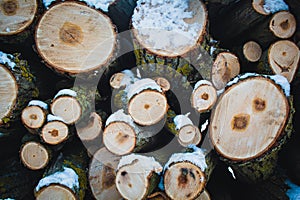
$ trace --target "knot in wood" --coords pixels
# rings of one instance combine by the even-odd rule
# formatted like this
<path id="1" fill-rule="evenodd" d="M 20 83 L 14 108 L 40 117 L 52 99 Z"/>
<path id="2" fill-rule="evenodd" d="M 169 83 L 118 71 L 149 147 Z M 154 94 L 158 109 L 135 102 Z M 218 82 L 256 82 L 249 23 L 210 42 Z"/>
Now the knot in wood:
<path id="1" fill-rule="evenodd" d="M 249 124 L 250 119 L 250 115 L 246 114 L 239 114 L 235 116 L 234 115 L 232 122 L 232 130 L 241 131 L 247 130 L 246 129 Z"/>
<path id="2" fill-rule="evenodd" d="M 264 100 L 260 98 L 257 98 L 253 100 L 253 105 L 254 111 L 258 111 L 259 112 L 264 111 L 266 107 L 266 103 L 265 100 Z"/>
<path id="3" fill-rule="evenodd" d="M 63 42 L 70 45 L 75 45 L 80 44 L 83 40 L 83 33 L 81 28 L 77 25 L 69 22 L 65 22 L 61 28 L 60 29 L 59 33 L 59 37 L 61 40 Z"/>
<path id="4" fill-rule="evenodd" d="M 15 15 L 19 7 L 18 1 L 16 0 L 7 0 L 9 1 L 4 1 L 1 5 L 1 7 L 3 11 L 4 15 L 11 16 Z"/>

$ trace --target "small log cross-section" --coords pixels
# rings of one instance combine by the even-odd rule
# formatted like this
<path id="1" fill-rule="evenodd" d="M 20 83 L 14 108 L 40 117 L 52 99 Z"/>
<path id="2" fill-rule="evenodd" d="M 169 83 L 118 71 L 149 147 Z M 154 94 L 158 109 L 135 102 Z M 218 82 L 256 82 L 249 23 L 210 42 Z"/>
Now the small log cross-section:
<path id="1" fill-rule="evenodd" d="M 250 41 L 246 43 L 243 46 L 243 54 L 246 59 L 251 62 L 256 62 L 260 59 L 262 54 L 262 50 L 259 44 L 253 41 Z"/>
<path id="2" fill-rule="evenodd" d="M 53 145 L 56 145 L 61 143 L 67 139 L 69 135 L 69 129 L 68 127 L 61 118 L 49 114 L 47 117 L 47 122 L 43 127 L 41 131 L 41 137 L 45 143 Z"/>
<path id="3" fill-rule="evenodd" d="M 30 101 L 27 107 L 22 111 L 21 118 L 23 124 L 28 130 L 30 132 L 34 134 L 38 133 L 39 129 L 44 125 L 48 113 L 47 108 L 48 110 L 48 105 L 45 103 L 41 101 L 35 100 L 31 100 L 33 101 Z"/>
<path id="4" fill-rule="evenodd" d="M 96 112 L 92 112 L 87 120 L 88 121 L 83 121 L 78 125 L 76 126 L 77 132 L 78 137 L 83 141 L 92 141 L 100 136 L 102 132 L 102 119 Z"/>
<path id="5" fill-rule="evenodd" d="M 274 35 L 279 38 L 285 39 L 289 38 L 295 33 L 297 25 L 295 17 L 289 12 L 285 11 L 282 11 L 275 14 L 274 15 L 271 19 L 270 21 L 269 28 Z"/>
<path id="6" fill-rule="evenodd" d="M 224 52 L 218 54 L 215 60 L 212 68 L 211 79 L 213 84 L 217 90 L 220 90 L 224 88 L 230 79 L 234 77 L 240 73 L 240 64 L 238 59 L 234 54 L 226 52 Z"/>
<path id="7" fill-rule="evenodd" d="M 201 113 L 202 112 L 206 112 L 210 110 L 213 107 L 217 100 L 217 92 L 211 82 L 205 80 L 201 80 L 197 82 L 194 88 L 193 92 L 191 96 L 191 103 L 193 108 L 197 111 Z"/>
<path id="8" fill-rule="evenodd" d="M 300 54 L 299 47 L 298 49 L 297 45 L 292 42 L 288 40 L 280 40 L 282 41 L 278 41 L 271 45 L 268 52 L 268 58 L 270 66 L 274 73 L 277 74 L 281 75 L 287 78 L 289 82 L 292 82 L 299 66 Z"/>
<path id="9" fill-rule="evenodd" d="M 111 153 L 105 148 L 101 148 L 94 154 L 89 167 L 89 177 L 88 175 L 89 182 L 93 195 L 97 200 L 110 199 L 116 200 L 120 200 L 123 198 L 122 197 L 119 193 L 116 187 L 115 181 L 118 163 L 121 158 L 120 156 L 117 156 Z"/>
<path id="10" fill-rule="evenodd" d="M 102 67 L 108 65 L 114 57 L 116 49 L 116 34 L 114 26 L 109 18 L 102 13 L 96 10 L 77 2 L 63 2 L 53 6 L 48 10 L 47 10 L 38 23 L 35 35 L 36 46 L 39 54 L 48 65 L 50 67 L 59 73 L 73 75 L 81 73 L 93 73 Z"/>
<path id="11" fill-rule="evenodd" d="M 1 0 L 0 3 L 0 36 L 13 35 L 21 32 L 29 26 L 33 21 L 34 20 L 38 5 L 36 0 Z"/>
<path id="12" fill-rule="evenodd" d="M 28 168 L 32 170 L 38 170 L 44 168 L 48 163 L 50 159 L 50 156 L 48 151 L 42 144 L 35 142 L 26 142 L 21 148 L 20 153 L 20 157 L 23 164 Z"/>
<path id="13" fill-rule="evenodd" d="M 118 167 L 118 171 L 116 175 L 116 185 L 119 192 L 125 199 L 145 199 L 157 186 L 159 182 L 159 178 L 158 174 L 162 171 L 162 166 L 152 157 L 148 157 L 134 154 L 130 154 L 130 155 L 122 157 L 119 163 Z"/>

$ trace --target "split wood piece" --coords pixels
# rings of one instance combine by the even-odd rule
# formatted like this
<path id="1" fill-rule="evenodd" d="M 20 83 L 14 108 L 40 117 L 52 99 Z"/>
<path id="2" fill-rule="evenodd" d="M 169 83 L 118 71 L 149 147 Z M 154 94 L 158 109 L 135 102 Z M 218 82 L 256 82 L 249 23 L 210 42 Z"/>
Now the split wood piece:
<path id="1" fill-rule="evenodd" d="M 34 20 L 35 16 L 37 12 L 38 4 L 36 0 L 2 0 L 0 3 L 0 37 L 3 36 L 14 35 L 20 33 L 30 26 Z"/>
<path id="2" fill-rule="evenodd" d="M 21 148 L 20 153 L 20 157 L 23 164 L 28 168 L 32 170 L 38 170 L 42 169 L 46 167 L 50 159 L 49 151 L 41 144 L 36 142 L 26 142 Z"/>
<path id="3" fill-rule="evenodd" d="M 275 74 L 281 75 L 287 78 L 290 83 L 292 82 L 299 66 L 300 54 L 299 48 L 292 42 L 287 40 L 284 40 L 276 42 L 269 47 L 268 57 L 269 63 L 271 68 Z"/>
<path id="4" fill-rule="evenodd" d="M 115 56 L 115 52 L 117 48 L 116 41 L 116 34 L 114 26 L 109 18 L 102 13 L 96 10 L 77 2 L 63 2 L 55 5 L 45 12 L 38 24 L 36 29 L 35 38 L 37 50 L 39 54 L 49 67 L 61 74 L 75 75 L 81 73 L 93 73 L 108 65 Z M 72 52 L 77 52 L 75 57 Z"/>
<path id="5" fill-rule="evenodd" d="M 159 178 L 158 173 L 162 172 L 162 166 L 152 157 L 141 156 L 141 155 L 130 154 L 130 155 L 122 157 L 120 161 L 118 166 L 118 170 L 116 176 L 116 185 L 119 192 L 125 199 L 145 199 L 155 189 L 159 182 Z"/>
<path id="6" fill-rule="evenodd" d="M 89 176 L 88 174 L 89 183 L 92 192 L 95 199 L 99 200 L 108 199 L 120 200 L 123 198 L 122 197 L 119 193 L 116 187 L 115 181 L 117 169 L 118 164 L 121 157 L 115 155 L 111 153 L 105 148 L 101 148 L 94 154 L 89 167 Z"/>
<path id="7" fill-rule="evenodd" d="M 251 62 L 256 62 L 260 59 L 262 54 L 262 50 L 260 46 L 257 42 L 252 41 L 248 41 L 250 42 L 245 43 L 243 47 L 243 54 L 246 59 Z"/>
<path id="8" fill-rule="evenodd" d="M 38 96 L 38 91 L 35 85 L 34 80 L 34 76 L 30 72 L 29 67 L 26 60 L 21 60 L 18 55 L 13 56 L 0 52 L 1 56 L 5 60 L 6 64 L 0 64 L 0 80 L 1 84 L 0 89 L 1 96 L 0 101 L 0 128 L 2 128 L 1 132 L 4 133 L 10 128 L 14 127 L 21 122 L 20 118 L 22 110 L 26 107 L 29 101 Z M 11 125 L 16 124 L 13 126 Z"/>
<path id="9" fill-rule="evenodd" d="M 194 199 L 198 197 L 204 190 L 204 188 L 208 180 L 209 175 L 205 173 L 207 173 L 207 169 L 211 167 L 209 163 L 206 160 L 206 154 L 200 149 L 194 146 L 194 152 L 190 153 L 176 153 L 171 156 L 169 160 L 166 164 L 164 168 L 163 181 L 164 179 L 164 188 L 166 193 L 169 198 L 174 199 Z"/>
<path id="10" fill-rule="evenodd" d="M 90 115 L 89 119 L 86 121 L 81 122 L 77 127 L 76 125 L 77 133 L 78 137 L 83 141 L 92 141 L 95 139 L 100 137 L 102 132 L 102 119 L 96 112 L 92 112 Z"/>
<path id="11" fill-rule="evenodd" d="M 67 125 L 60 119 L 55 117 L 52 119 L 50 118 L 53 118 L 48 116 L 48 118 L 47 122 L 43 127 L 41 131 L 41 136 L 44 142 L 48 144 L 55 145 L 59 144 L 63 142 L 68 139 L 69 133 L 69 129 Z"/>
<path id="12" fill-rule="evenodd" d="M 270 21 L 269 28 L 274 35 L 279 38 L 285 39 L 289 38 L 295 33 L 297 25 L 295 17 L 289 12 L 285 11 L 282 11 L 275 14 L 274 15 Z"/>
<path id="13" fill-rule="evenodd" d="M 191 96 L 191 103 L 193 108 L 200 113 L 209 111 L 214 105 L 216 103 L 217 99 L 217 92 L 215 88 L 213 86 L 211 82 L 202 80 L 202 81 L 197 82 Z"/>
<path id="14" fill-rule="evenodd" d="M 56 116 L 61 117 L 66 124 L 73 124 L 79 121 L 80 117 L 81 117 L 83 112 L 82 107 L 80 103 L 76 98 L 77 94 L 75 91 L 71 90 L 67 90 L 63 89 L 65 90 L 60 90 L 60 91 L 54 98 L 51 103 L 50 108 L 52 114 Z"/>
<path id="15" fill-rule="evenodd" d="M 246 76 L 233 81 L 235 84 L 229 86 L 219 99 L 211 117 L 210 136 L 212 142 L 216 150 L 227 163 L 232 166 L 237 178 L 242 181 L 251 182 L 255 182 L 267 179 L 274 171 L 276 165 L 278 153 L 280 149 L 286 141 L 291 136 L 292 126 L 292 117 L 294 110 L 290 105 L 281 87 L 285 87 L 286 95 L 289 95 L 287 91 L 289 87 L 289 83 L 285 78 L 276 76 L 270 77 L 274 80 L 260 76 Z M 275 84 L 273 80 L 277 81 L 280 85 Z M 259 127 L 264 127 L 263 129 L 255 130 Z M 238 98 L 238 102 L 234 101 Z"/>
<path id="16" fill-rule="evenodd" d="M 197 57 L 205 52 L 206 56 L 201 56 L 210 58 L 207 52 L 201 46 L 201 44 L 204 39 L 206 32 L 208 16 L 205 6 L 201 1 L 186 0 L 179 2 L 173 0 L 168 2 L 152 4 L 150 0 L 146 1 L 138 1 L 131 20 L 132 32 L 137 66 L 150 63 L 171 67 L 193 82 L 199 80 L 202 76 L 207 76 L 206 69 L 209 65 L 205 65 L 205 67 L 199 67 Z M 173 10 L 171 16 L 165 11 L 170 9 Z M 169 23 L 169 18 L 172 17 L 173 23 Z M 159 16 L 158 18 L 153 18 L 153 14 Z M 165 10 L 164 13 L 160 10 Z M 187 15 L 189 17 L 182 17 Z M 163 13 L 162 15 L 158 13 Z"/>
<path id="17" fill-rule="evenodd" d="M 50 167 L 46 169 L 42 179 L 40 179 L 37 185 L 34 190 L 34 194 L 36 199 L 40 200 L 57 199 L 62 199 L 83 200 L 85 195 L 85 191 L 87 187 L 86 166 L 87 168 L 87 155 L 83 147 L 81 146 L 80 141 L 76 141 L 65 146 L 64 151 L 58 156 L 56 160 Z"/>
<path id="18" fill-rule="evenodd" d="M 37 134 L 39 130 L 44 124 L 46 120 L 46 117 L 48 113 L 48 105 L 45 103 L 41 101 L 35 100 L 33 100 L 29 102 L 28 106 L 24 109 L 23 110 L 21 116 L 21 120 L 23 124 L 27 129 L 30 132 L 34 134 Z"/>
<path id="19" fill-rule="evenodd" d="M 224 52 L 219 54 L 215 60 L 212 68 L 211 79 L 213 84 L 217 90 L 219 90 L 224 89 L 229 80 L 236 76 L 240 73 L 240 64 L 238 59 L 234 54 L 226 52 Z"/>

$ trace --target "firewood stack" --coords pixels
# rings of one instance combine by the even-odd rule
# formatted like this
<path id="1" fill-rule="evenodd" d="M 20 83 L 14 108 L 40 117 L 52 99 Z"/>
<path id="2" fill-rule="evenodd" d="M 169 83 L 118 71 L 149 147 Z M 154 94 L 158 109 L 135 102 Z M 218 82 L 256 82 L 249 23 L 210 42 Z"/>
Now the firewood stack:
<path id="1" fill-rule="evenodd" d="M 243 1 L 227 0 L 159 0 L 108 0 L 44 1 L 0 0 L 0 135 L 1 157 L 7 163 L 0 171 L 0 199 L 7 199 L 130 199 L 183 199 L 192 200 L 227 199 L 239 199 L 249 193 L 249 198 L 256 199 L 288 199 L 286 180 L 295 180 L 297 165 L 293 168 L 283 165 L 281 156 L 289 153 L 299 141 L 295 135 L 299 106 L 299 92 L 295 92 L 300 85 L 299 77 L 300 5 L 296 0 L 247 0 Z M 286 162 L 290 164 L 300 156 Z"/>

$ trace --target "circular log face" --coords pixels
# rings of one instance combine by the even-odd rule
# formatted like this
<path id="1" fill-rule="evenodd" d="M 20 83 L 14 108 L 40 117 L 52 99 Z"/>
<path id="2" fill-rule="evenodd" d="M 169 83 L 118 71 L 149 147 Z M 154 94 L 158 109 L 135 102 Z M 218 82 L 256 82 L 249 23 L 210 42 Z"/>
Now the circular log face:
<path id="1" fill-rule="evenodd" d="M 44 188 L 41 191 L 40 190 L 36 196 L 36 199 L 39 200 L 47 200 L 52 199 L 63 200 L 61 199 L 68 200 L 75 200 L 77 199 L 73 192 L 70 189 L 60 185 L 51 185 Z"/>
<path id="2" fill-rule="evenodd" d="M 58 121 L 52 121 L 50 122 L 49 122 L 43 127 L 41 135 L 43 139 L 46 143 L 51 144 L 53 145 L 58 144 L 66 140 L 68 136 L 69 133 L 68 126 L 62 122 Z"/>
<path id="3" fill-rule="evenodd" d="M 43 168 L 48 164 L 49 158 L 48 152 L 41 144 L 34 142 L 27 142 L 22 148 L 20 152 L 21 160 L 24 164 L 27 167 L 33 170 L 38 170 Z"/>
<path id="4" fill-rule="evenodd" d="M 104 144 L 109 151 L 117 155 L 123 155 L 132 152 L 135 146 L 136 140 L 136 134 L 134 130 L 131 126 L 124 122 L 119 121 L 121 122 L 113 122 L 108 125 L 105 129 L 103 133 L 103 140 Z"/>
<path id="5" fill-rule="evenodd" d="M 293 42 L 286 40 L 281 40 L 271 45 L 270 50 L 269 48 L 269 53 L 268 57 L 270 65 L 274 73 L 281 75 L 287 78 L 289 82 L 293 82 L 292 81 L 296 72 L 298 68 L 300 57 L 300 52 L 298 47 Z"/>
<path id="6" fill-rule="evenodd" d="M 198 127 L 197 127 L 193 125 L 184 125 L 179 131 L 178 136 L 178 140 L 181 145 L 185 147 L 192 144 L 196 145 L 200 143 L 202 137 Z"/>
<path id="7" fill-rule="evenodd" d="M 0 122 L 1 124 L 1 119 L 9 115 L 15 104 L 17 98 L 18 88 L 16 81 L 14 77 L 8 69 L 4 66 L 0 64 L 0 92 L 1 96 L 0 101 Z"/>
<path id="8" fill-rule="evenodd" d="M 283 39 L 291 37 L 295 32 L 297 26 L 295 17 L 290 13 L 286 11 L 281 11 L 283 12 L 276 13 L 272 18 L 270 21 L 269 27 L 270 29 L 274 34 L 276 36 Z"/>
<path id="9" fill-rule="evenodd" d="M 165 96 L 159 92 L 155 91 L 146 90 L 134 96 L 130 101 L 128 105 L 128 111 L 131 116 L 135 122 L 141 125 L 147 126 L 148 125 L 152 125 L 157 123 L 163 119 L 167 111 L 168 106 L 167 104 L 167 100 Z"/>
<path id="10" fill-rule="evenodd" d="M 252 0 L 252 6 L 254 10 L 260 14 L 265 15 L 269 15 L 270 13 L 271 12 L 266 12 L 266 10 L 264 8 L 265 0 Z"/>
<path id="11" fill-rule="evenodd" d="M 248 41 L 250 42 L 245 43 L 243 47 L 243 53 L 246 59 L 251 62 L 255 62 L 259 60 L 262 54 L 262 50 L 259 44 L 253 41 Z"/>
<path id="12" fill-rule="evenodd" d="M 89 120 L 86 124 L 86 126 L 82 127 L 76 127 L 78 136 L 82 140 L 88 140 L 86 141 L 92 140 L 99 136 L 101 134 L 102 130 L 102 120 L 100 116 L 95 112 L 91 113 Z"/>
<path id="13" fill-rule="evenodd" d="M 258 157 L 268 150 L 276 141 L 282 131 L 288 116 L 289 106 L 286 98 L 282 90 L 269 79 L 261 77 L 252 77 L 241 81 L 227 89 L 220 98 L 212 114 L 211 119 L 210 133 L 212 142 L 218 152 L 223 156 L 232 160 L 246 160 Z"/>
<path id="14" fill-rule="evenodd" d="M 37 4 L 36 0 L 0 0 L 0 35 L 10 35 L 18 33 L 22 31 L 29 26 L 32 22 L 35 16 L 37 9 Z"/>
<path id="15" fill-rule="evenodd" d="M 155 3 L 148 1 L 138 4 L 134 12 L 132 19 L 132 23 L 134 34 L 139 43 L 148 50 L 153 53 L 162 56 L 172 57 L 185 54 L 198 44 L 202 39 L 206 29 L 207 17 L 206 9 L 202 2 L 197 0 L 191 0 L 177 1 L 173 0 L 162 3 L 157 2 Z M 169 19 L 171 15 L 172 20 Z"/>
<path id="16" fill-rule="evenodd" d="M 201 85 L 192 93 L 191 100 L 192 107 L 196 109 L 199 112 L 205 112 L 212 108 L 214 105 L 217 99 L 217 92 L 215 88 L 211 85 Z"/>
<path id="17" fill-rule="evenodd" d="M 34 129 L 42 127 L 46 118 L 46 114 L 43 110 L 43 109 L 38 106 L 28 106 L 30 107 L 26 107 L 22 112 L 21 118 L 23 123 L 26 127 Z"/>
<path id="18" fill-rule="evenodd" d="M 203 172 L 196 166 L 192 164 L 187 162 L 182 162 L 184 163 L 176 163 L 170 166 L 166 171 L 164 177 L 164 183 L 166 194 L 172 199 L 182 200 L 186 200 L 195 199 L 203 189 L 205 184 L 205 176 Z"/>
<path id="19" fill-rule="evenodd" d="M 74 74 L 91 71 L 96 69 L 107 63 L 113 55 L 116 47 L 116 34 L 113 26 L 109 18 L 105 15 L 95 10 L 81 4 L 74 2 L 63 2 L 52 7 L 43 15 L 37 27 L 36 34 L 36 44 L 38 52 L 49 65 L 58 71 Z"/>

